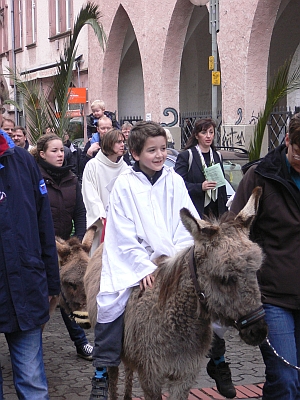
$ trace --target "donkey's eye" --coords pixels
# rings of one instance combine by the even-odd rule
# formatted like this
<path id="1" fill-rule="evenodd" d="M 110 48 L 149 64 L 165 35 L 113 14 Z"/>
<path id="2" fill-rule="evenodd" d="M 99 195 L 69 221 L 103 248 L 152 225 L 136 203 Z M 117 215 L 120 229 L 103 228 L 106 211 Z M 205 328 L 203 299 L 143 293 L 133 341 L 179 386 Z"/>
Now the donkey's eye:
<path id="1" fill-rule="evenodd" d="M 68 284 L 73 290 L 77 290 L 77 285 L 73 283 L 69 282 Z"/>

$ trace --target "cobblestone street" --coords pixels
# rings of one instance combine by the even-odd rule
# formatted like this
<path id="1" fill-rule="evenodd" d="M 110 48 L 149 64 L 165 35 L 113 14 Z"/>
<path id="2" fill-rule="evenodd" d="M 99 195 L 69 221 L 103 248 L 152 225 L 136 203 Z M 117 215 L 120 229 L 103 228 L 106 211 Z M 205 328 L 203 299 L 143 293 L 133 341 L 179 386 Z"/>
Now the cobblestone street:
<path id="1" fill-rule="evenodd" d="M 43 332 L 44 344 L 44 356 L 46 372 L 48 380 L 50 399 L 63 400 L 70 400 L 89 399 L 91 385 L 90 381 L 94 371 L 92 363 L 77 357 L 75 348 L 70 339 L 58 309 L 57 309 Z M 226 334 L 226 361 L 230 362 L 233 380 L 237 390 L 237 398 L 244 399 L 260 399 L 261 388 L 259 384 L 264 381 L 264 367 L 259 349 L 255 347 L 246 346 L 239 338 L 238 333 L 231 328 Z M 4 394 L 5 400 L 17 400 L 12 378 L 12 374 L 9 353 L 3 333 L 0 337 L 0 359 L 4 383 Z M 212 389 L 215 385 L 214 381 L 208 377 L 205 367 L 205 361 L 203 367 L 194 386 L 195 390 L 191 391 L 189 399 L 193 400 L 200 399 L 204 400 L 215 399 L 223 399 L 216 390 Z M 143 395 L 136 377 L 135 377 L 133 394 L 135 398 L 139 398 Z M 119 398 L 121 399 L 123 388 L 124 375 L 121 367 L 119 383 Z M 93 333 L 91 329 L 85 332 L 93 345 Z"/>

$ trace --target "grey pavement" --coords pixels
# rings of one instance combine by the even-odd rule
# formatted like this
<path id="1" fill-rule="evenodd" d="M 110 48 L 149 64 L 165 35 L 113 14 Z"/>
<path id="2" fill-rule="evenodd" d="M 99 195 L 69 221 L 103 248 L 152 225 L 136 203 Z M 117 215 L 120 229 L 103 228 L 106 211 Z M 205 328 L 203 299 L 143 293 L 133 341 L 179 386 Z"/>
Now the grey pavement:
<path id="1" fill-rule="evenodd" d="M 90 381 L 94 371 L 92 362 L 84 360 L 76 356 L 76 350 L 69 336 L 58 309 L 57 308 L 50 321 L 46 326 L 43 334 L 44 354 L 45 367 L 48 380 L 50 399 L 71 400 L 88 399 L 90 393 L 91 385 Z M 230 366 L 233 380 L 235 386 L 242 385 L 258 384 L 264 382 L 264 366 L 260 352 L 258 347 L 252 347 L 244 344 L 240 339 L 236 330 L 230 328 L 227 332 L 225 337 L 227 350 L 226 353 L 226 361 L 231 362 Z M 0 361 L 4 383 L 4 394 L 5 400 L 17 400 L 12 378 L 12 373 L 8 348 L 3 333 L 0 336 Z M 203 367 L 193 388 L 212 388 L 216 383 L 208 377 L 205 367 L 208 360 L 204 360 Z M 142 397 L 142 391 L 139 385 L 137 377 L 135 377 L 134 384 L 133 397 Z M 124 375 L 121 367 L 118 393 L 122 394 Z M 87 339 L 93 344 L 93 330 L 86 330 Z"/>

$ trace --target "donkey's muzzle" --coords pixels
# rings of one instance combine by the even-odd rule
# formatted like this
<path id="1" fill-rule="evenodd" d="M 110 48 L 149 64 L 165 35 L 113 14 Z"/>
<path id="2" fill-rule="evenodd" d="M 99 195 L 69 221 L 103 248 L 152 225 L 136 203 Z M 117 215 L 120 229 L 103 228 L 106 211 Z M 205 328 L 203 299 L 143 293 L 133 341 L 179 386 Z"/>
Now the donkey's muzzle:
<path id="1" fill-rule="evenodd" d="M 90 329 L 91 327 L 91 325 L 88 314 L 86 311 L 75 311 L 71 313 L 70 312 L 69 318 L 73 319 L 81 328 L 86 329 Z"/>
<path id="2" fill-rule="evenodd" d="M 239 320 L 235 321 L 235 326 L 239 331 L 242 329 L 246 328 L 251 325 L 262 319 L 264 317 L 265 313 L 263 306 L 260 306 L 260 307 L 250 313 L 245 316 L 241 317 Z"/>
<path id="3" fill-rule="evenodd" d="M 261 344 L 265 339 L 267 335 L 268 331 L 266 321 L 265 323 L 264 318 L 265 312 L 262 305 L 260 307 L 248 314 L 240 318 L 239 320 L 235 321 L 235 326 L 238 330 L 241 338 L 243 339 L 246 344 L 254 346 Z"/>

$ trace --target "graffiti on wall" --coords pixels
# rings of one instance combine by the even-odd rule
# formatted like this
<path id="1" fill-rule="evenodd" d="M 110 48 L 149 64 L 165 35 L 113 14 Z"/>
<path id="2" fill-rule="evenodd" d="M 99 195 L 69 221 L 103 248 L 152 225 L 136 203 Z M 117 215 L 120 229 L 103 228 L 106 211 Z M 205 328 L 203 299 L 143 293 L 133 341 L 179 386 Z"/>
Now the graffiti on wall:
<path id="1" fill-rule="evenodd" d="M 246 145 L 245 140 L 245 136 L 244 127 L 242 126 L 235 126 L 231 127 L 227 126 L 223 126 L 222 128 L 221 141 L 221 146 L 224 147 L 237 147 L 244 148 L 245 150 Z"/>
<path id="2" fill-rule="evenodd" d="M 178 122 L 178 113 L 175 108 L 170 107 L 168 107 L 164 109 L 163 114 L 165 116 L 169 116 L 170 112 L 173 116 L 173 121 L 169 123 L 161 123 L 161 126 L 166 127 L 171 127 L 175 126 Z"/>

